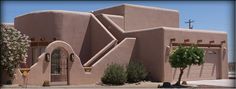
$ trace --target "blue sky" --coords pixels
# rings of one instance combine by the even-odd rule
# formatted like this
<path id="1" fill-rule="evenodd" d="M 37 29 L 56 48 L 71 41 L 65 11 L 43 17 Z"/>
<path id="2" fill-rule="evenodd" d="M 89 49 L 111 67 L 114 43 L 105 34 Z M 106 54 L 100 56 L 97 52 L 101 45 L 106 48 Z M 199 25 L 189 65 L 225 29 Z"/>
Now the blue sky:
<path id="1" fill-rule="evenodd" d="M 233 24 L 234 26 L 233 19 L 233 5 L 234 5 L 233 1 L 4 1 L 2 4 L 2 22 L 5 23 L 11 23 L 14 21 L 14 17 L 34 11 L 41 10 L 63 10 L 78 11 L 87 12 L 92 11 L 103 8 L 121 4 L 125 3 L 141 5 L 158 7 L 172 9 L 178 10 L 180 15 L 180 27 L 183 28 L 188 28 L 188 25 L 184 22 L 188 20 L 188 19 L 192 19 L 196 22 L 193 23 L 194 27 L 194 29 L 203 29 L 215 31 L 223 31 L 228 33 L 228 41 L 229 61 L 232 62 L 233 60 L 233 29 L 234 31 Z"/>

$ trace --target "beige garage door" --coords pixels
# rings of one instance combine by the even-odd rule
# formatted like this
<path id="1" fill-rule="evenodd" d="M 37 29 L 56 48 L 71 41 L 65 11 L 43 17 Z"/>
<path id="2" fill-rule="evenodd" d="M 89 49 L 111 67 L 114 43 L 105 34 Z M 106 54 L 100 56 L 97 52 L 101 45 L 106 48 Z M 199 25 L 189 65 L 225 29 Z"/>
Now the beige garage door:
<path id="1" fill-rule="evenodd" d="M 217 79 L 218 77 L 220 67 L 219 69 L 220 52 L 220 49 L 205 48 L 206 53 L 205 58 L 205 63 L 203 65 L 197 66 L 199 65 L 194 65 L 185 69 L 184 73 L 182 77 L 182 80 L 194 80 L 211 79 Z M 174 69 L 173 67 L 172 72 L 173 80 L 177 81 L 179 74 L 179 69 Z"/>

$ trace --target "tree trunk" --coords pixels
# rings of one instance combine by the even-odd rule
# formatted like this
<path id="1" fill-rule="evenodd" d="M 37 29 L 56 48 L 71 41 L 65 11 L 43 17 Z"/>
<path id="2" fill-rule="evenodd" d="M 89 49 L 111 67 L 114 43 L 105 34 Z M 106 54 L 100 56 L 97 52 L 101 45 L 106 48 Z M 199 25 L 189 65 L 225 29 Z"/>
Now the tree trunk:
<path id="1" fill-rule="evenodd" d="M 180 68 L 180 72 L 178 80 L 175 85 L 179 86 L 180 85 L 182 76 L 185 68 Z"/>

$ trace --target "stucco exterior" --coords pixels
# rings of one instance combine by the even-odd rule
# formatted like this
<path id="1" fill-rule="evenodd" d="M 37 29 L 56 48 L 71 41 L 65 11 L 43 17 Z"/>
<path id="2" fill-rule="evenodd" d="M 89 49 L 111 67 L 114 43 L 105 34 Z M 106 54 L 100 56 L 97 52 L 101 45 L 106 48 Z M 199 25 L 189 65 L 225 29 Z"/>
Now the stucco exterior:
<path id="1" fill-rule="evenodd" d="M 63 48 L 67 54 L 63 60 L 67 60 L 67 69 L 66 84 L 74 85 L 99 83 L 104 71 L 108 65 L 115 63 L 127 66 L 130 60 L 140 61 L 146 68 L 149 73 L 148 77 L 150 77 L 151 81 L 176 81 L 179 70 L 171 68 L 171 67 L 168 61 L 170 53 L 178 44 L 183 44 L 187 46 L 190 44 L 197 44 L 206 51 L 205 62 L 202 66 L 192 66 L 186 69 L 183 76 L 183 80 L 217 79 L 221 79 L 228 78 L 227 45 L 227 33 L 221 32 L 179 28 L 179 12 L 175 10 L 164 9 L 162 8 L 150 7 L 135 5 L 126 4 L 89 12 L 59 11 L 42 11 L 29 13 L 15 18 L 14 27 L 30 37 L 32 41 L 28 54 L 27 64 L 31 66 L 28 78 L 28 84 L 33 85 L 42 85 L 44 81 L 48 81 L 52 82 L 52 76 L 51 72 L 52 68 L 51 61 L 47 62 L 46 59 L 47 58 L 46 54 L 51 55 L 56 48 Z M 17 78 L 15 83 L 23 84 L 21 83 L 22 78 Z M 53 60 L 51 56 L 48 56 L 49 60 Z M 70 60 L 74 58 L 74 62 Z M 17 74 L 19 77 L 20 73 Z"/>

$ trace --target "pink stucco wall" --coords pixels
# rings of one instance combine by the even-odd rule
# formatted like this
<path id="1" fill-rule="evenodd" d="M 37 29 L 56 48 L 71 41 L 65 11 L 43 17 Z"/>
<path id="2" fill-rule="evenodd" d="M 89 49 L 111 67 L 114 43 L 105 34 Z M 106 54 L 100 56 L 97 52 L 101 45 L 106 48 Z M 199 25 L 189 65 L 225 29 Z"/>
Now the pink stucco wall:
<path id="1" fill-rule="evenodd" d="M 152 81 L 175 81 L 178 70 L 172 68 L 168 62 L 170 53 L 174 47 L 172 44 L 171 39 L 175 39 L 174 43 L 184 43 L 184 40 L 188 39 L 190 43 L 197 43 L 197 40 L 202 40 L 201 44 L 209 44 L 210 40 L 215 42 L 211 44 L 220 44 L 220 47 L 202 47 L 206 50 L 216 51 L 216 55 L 208 54 L 205 57 L 206 61 L 203 66 L 192 66 L 186 69 L 183 78 L 185 80 L 212 79 L 218 79 L 227 78 L 228 73 L 227 54 L 227 33 L 223 32 L 217 32 L 191 29 L 185 29 L 179 28 L 179 12 L 175 10 L 125 4 L 123 5 L 98 10 L 91 13 L 76 12 L 70 11 L 49 11 L 35 12 L 20 16 L 15 18 L 15 27 L 23 33 L 32 37 L 36 38 L 37 41 L 44 36 L 46 42 L 47 41 L 51 42 L 53 38 L 57 38 L 57 40 L 49 44 L 38 58 L 36 63 L 32 66 L 30 68 L 28 79 L 29 85 L 41 85 L 46 80 L 50 80 L 51 63 L 45 61 L 45 54 L 47 53 L 51 54 L 54 49 L 61 47 L 65 49 L 69 54 L 74 53 L 75 55 L 75 61 L 73 62 L 69 61 L 69 74 L 68 81 L 70 85 L 89 84 L 93 84 L 99 82 L 102 75 L 107 66 L 112 63 L 120 64 L 125 66 L 132 60 L 140 61 L 146 68 Z M 22 83 L 22 78 L 20 78 L 21 74 L 17 73 L 19 78 L 15 79 L 16 83 Z M 86 68 L 91 69 L 90 73 L 85 71 Z M 201 74 L 197 74 L 200 72 L 205 72 Z M 30 51 L 29 55 L 32 55 Z M 221 42 L 225 41 L 225 43 Z"/>
<path id="2" fill-rule="evenodd" d="M 179 27 L 179 15 L 178 11 L 174 10 L 161 8 L 144 6 L 128 4 L 122 4 L 124 5 L 117 6 L 111 7 L 113 8 L 108 8 L 92 12 L 96 15 L 103 14 L 109 14 L 113 15 L 124 16 L 124 29 L 125 31 L 129 31 L 143 29 L 157 27 L 161 26 L 172 27 Z M 118 21 L 113 19 L 116 17 L 114 16 L 110 19 L 114 20 L 115 23 Z M 124 13 L 120 14 L 122 11 L 120 10 L 123 10 L 123 12 Z M 122 25 L 118 24 L 119 25 L 123 28 Z M 118 10 L 119 8 L 119 12 Z M 119 14 L 117 14 L 118 12 Z"/>
<path id="3" fill-rule="evenodd" d="M 133 37 L 137 38 L 136 46 L 135 46 L 132 58 L 136 60 L 141 60 L 142 62 L 148 70 L 149 71 L 153 81 L 170 81 L 174 80 L 173 77 L 172 69 L 169 64 L 168 59 L 169 54 L 166 50 L 166 47 L 170 45 L 170 39 L 174 38 L 178 41 L 174 41 L 177 42 L 183 43 L 185 39 L 189 39 L 191 44 L 192 42 L 196 44 L 197 40 L 203 40 L 204 45 L 210 43 L 208 42 L 213 40 L 216 42 L 213 44 L 220 44 L 221 41 L 226 41 L 227 39 L 227 34 L 223 32 L 200 31 L 198 31 L 186 29 L 166 27 L 157 27 L 142 29 L 131 30 L 127 31 L 121 27 L 118 26 L 120 26 L 117 19 L 113 19 L 118 16 L 115 16 L 104 14 L 100 14 L 102 15 L 97 15 L 98 18 L 118 40 L 118 41 L 126 37 Z M 189 78 L 186 80 L 203 79 L 210 79 L 227 78 L 227 67 L 224 65 L 227 65 L 227 56 L 223 56 L 221 58 L 217 59 L 215 59 L 216 62 L 209 64 L 210 65 L 217 65 L 219 66 L 215 69 L 219 75 L 219 77 L 215 77 L 215 78 L 210 77 L 200 78 L 202 77 Z M 179 23 L 174 21 L 172 22 L 168 22 L 177 25 Z M 223 47 L 227 48 L 227 43 L 222 45 Z M 131 17 L 128 19 L 136 19 L 138 18 Z M 208 63 L 208 59 L 206 59 L 206 66 Z M 221 72 L 217 70 L 224 70 L 223 71 L 225 72 Z M 219 60 L 221 64 L 217 64 L 218 62 Z M 138 25 L 143 27 L 143 24 Z M 228 53 L 227 52 L 223 54 L 225 55 Z M 210 74 L 210 72 L 209 72 L 205 74 Z M 178 14 L 175 15 L 178 17 Z M 122 20 L 121 17 L 120 20 Z"/>
<path id="4" fill-rule="evenodd" d="M 129 62 L 134 45 L 135 41 L 135 38 L 126 38 L 119 44 L 115 47 L 113 48 L 104 56 L 97 62 L 92 66 L 92 71 L 87 73 L 85 72 L 80 60 L 80 59 L 75 53 L 75 57 L 74 62 L 69 61 L 69 63 L 68 63 L 70 66 L 68 72 L 69 70 L 69 84 L 71 85 L 86 84 L 100 82 L 100 79 L 103 74 L 104 71 L 108 65 L 114 63 L 121 64 L 125 66 L 129 63 Z M 73 49 L 72 48 L 68 43 L 61 41 L 55 41 L 50 44 L 47 47 L 44 53 L 39 57 L 39 61 L 33 65 L 30 69 L 30 71 L 28 77 L 27 77 L 29 86 L 30 85 L 42 85 L 44 81 L 51 81 L 51 73 L 50 75 L 51 67 L 51 63 L 46 61 L 44 58 L 45 57 L 45 53 L 47 53 L 51 54 L 53 50 L 59 47 L 61 47 L 65 49 L 68 53 L 69 54 L 74 53 Z M 15 79 L 15 81 L 22 81 L 19 79 Z M 18 83 L 20 82 L 15 82 Z"/>

